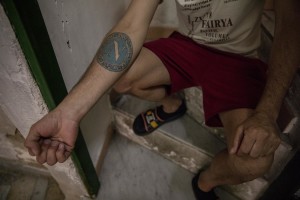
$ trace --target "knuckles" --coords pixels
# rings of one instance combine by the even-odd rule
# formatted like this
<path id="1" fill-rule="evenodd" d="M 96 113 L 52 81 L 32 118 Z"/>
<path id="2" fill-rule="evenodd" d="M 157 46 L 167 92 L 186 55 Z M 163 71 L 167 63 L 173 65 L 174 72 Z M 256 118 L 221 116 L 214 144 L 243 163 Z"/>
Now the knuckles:
<path id="1" fill-rule="evenodd" d="M 244 134 L 246 138 L 249 138 L 253 140 L 267 140 L 270 136 L 272 134 L 271 132 L 266 130 L 262 128 L 255 127 L 251 127 L 246 129 L 245 128 Z"/>
<path id="2" fill-rule="evenodd" d="M 260 140 L 260 145 L 253 148 L 253 146 L 249 153 L 249 150 L 244 150 L 242 147 L 241 152 L 242 150 L 241 155 L 245 156 L 249 156 L 253 158 L 258 158 L 264 156 L 265 156 L 265 152 L 263 150 L 266 145 L 270 146 L 271 149 L 271 147 L 274 149 L 275 150 L 269 153 L 274 153 L 274 152 L 281 143 L 281 139 L 280 139 L 278 130 L 270 126 L 266 127 L 259 127 L 255 126 L 257 127 L 249 127 L 244 129 L 244 139 L 247 144 L 247 142 L 256 141 Z M 276 147 L 277 148 L 274 148 L 272 147 Z"/>
<path id="3" fill-rule="evenodd" d="M 244 130 L 244 134 L 247 135 L 257 138 L 264 139 L 268 139 L 275 138 L 279 139 L 279 135 L 275 129 L 270 127 L 249 127 Z"/>

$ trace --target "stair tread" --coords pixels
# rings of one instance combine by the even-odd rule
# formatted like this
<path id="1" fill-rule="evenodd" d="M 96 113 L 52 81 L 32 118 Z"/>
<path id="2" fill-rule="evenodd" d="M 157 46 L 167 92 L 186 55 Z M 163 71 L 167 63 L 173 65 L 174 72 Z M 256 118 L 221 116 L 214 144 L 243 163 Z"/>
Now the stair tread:
<path id="1" fill-rule="evenodd" d="M 48 179 L 46 179 L 48 178 L 38 177 L 36 181 L 35 187 L 32 194 L 31 199 L 32 200 L 36 200 L 45 199 L 48 186 Z"/>
<path id="2" fill-rule="evenodd" d="M 9 185 L 0 185 L 0 200 L 6 200 L 9 192 L 11 188 L 11 186 Z"/>
<path id="3" fill-rule="evenodd" d="M 108 150 L 99 178 L 102 184 L 97 199 L 101 199 L 120 200 L 118 199 L 131 200 L 147 199 L 164 200 L 169 199 L 176 200 L 195 200 L 192 190 L 191 183 L 192 178 L 194 175 L 175 164 L 168 161 L 157 154 L 152 153 L 141 146 L 119 135 L 115 135 Z M 223 200 L 239 200 L 230 194 L 225 190 L 217 188 L 216 192 L 221 198 Z"/>
<path id="4" fill-rule="evenodd" d="M 187 115 L 170 123 L 166 124 L 148 136 L 141 137 L 137 136 L 133 133 L 132 126 L 133 121 L 136 115 L 157 104 L 145 101 L 132 97 L 126 95 L 124 99 L 114 108 L 114 114 L 116 122 L 116 127 L 119 133 L 135 142 L 156 152 L 184 168 L 194 173 L 206 165 L 209 164 L 214 155 L 227 146 L 222 139 L 211 133 L 200 124 Z M 243 200 L 254 200 L 266 189 L 269 184 L 267 180 L 263 178 L 259 178 L 249 182 L 235 186 L 228 186 L 221 188 Z"/>
<path id="5" fill-rule="evenodd" d="M 210 154 L 214 155 L 226 147 L 225 142 L 215 135 L 210 133 L 209 131 L 200 124 L 194 120 L 187 114 L 182 117 L 170 123 L 165 124 L 158 129 L 171 137 L 174 137 L 187 143 L 198 148 L 202 149 Z M 117 110 L 128 114 L 133 118 L 142 112 L 150 108 L 157 106 L 157 104 L 152 102 L 146 101 L 128 95 L 124 95 L 122 102 L 118 105 L 116 107 Z"/>
<path id="6" fill-rule="evenodd" d="M 29 166 L 23 167 L 26 165 L 20 161 L 10 160 L 1 158 L 0 167 L 0 200 L 20 199 L 46 199 L 44 200 L 53 199 L 64 199 L 64 196 L 56 181 L 46 173 L 38 168 L 33 166 Z"/>

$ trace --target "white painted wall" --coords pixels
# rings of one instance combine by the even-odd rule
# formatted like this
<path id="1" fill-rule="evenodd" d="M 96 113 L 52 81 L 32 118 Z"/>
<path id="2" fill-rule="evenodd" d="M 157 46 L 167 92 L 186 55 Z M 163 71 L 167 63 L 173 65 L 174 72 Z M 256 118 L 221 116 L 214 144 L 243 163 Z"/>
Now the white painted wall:
<path id="1" fill-rule="evenodd" d="M 164 0 L 162 4 L 160 4 L 158 8 L 152 21 L 151 26 L 156 27 L 162 27 L 175 28 L 178 26 L 178 22 L 176 8 L 175 0 Z"/>
<path id="2" fill-rule="evenodd" d="M 49 1 L 39 0 L 39 5 L 47 27 L 58 62 L 68 90 L 70 90 L 79 79 L 84 72 L 91 61 L 104 36 L 112 27 L 122 15 L 124 13 L 125 5 L 124 1 L 94 0 L 84 1 L 86 0 L 61 0 Z"/>
<path id="3" fill-rule="evenodd" d="M 0 10 L 0 104 L 1 108 L 10 120 L 25 138 L 32 124 L 44 115 L 48 111 L 41 96 L 39 90 L 32 77 L 26 62 L 26 60 L 7 17 L 1 5 Z"/>
<path id="4" fill-rule="evenodd" d="M 3 112 L 1 108 L 3 106 L 0 106 L 0 160 L 3 159 L 16 160 L 14 161 L 18 160 L 18 153 L 17 153 L 15 148 L 12 143 L 9 142 L 9 136 L 13 136 L 15 134 L 16 130 L 15 126 L 13 125 L 7 117 L 5 113 Z M 0 46 L 0 52 L 2 48 Z M 1 59 L 1 55 L 0 57 Z"/>

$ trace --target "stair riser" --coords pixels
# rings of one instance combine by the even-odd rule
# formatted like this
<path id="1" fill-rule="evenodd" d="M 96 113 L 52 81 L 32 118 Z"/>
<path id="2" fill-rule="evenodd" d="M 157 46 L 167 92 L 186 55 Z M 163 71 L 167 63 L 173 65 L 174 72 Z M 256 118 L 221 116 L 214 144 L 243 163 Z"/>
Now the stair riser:
<path id="1" fill-rule="evenodd" d="M 159 154 L 177 164 L 191 172 L 194 173 L 198 172 L 199 169 L 207 165 L 211 162 L 213 155 L 212 155 L 186 143 L 173 138 L 170 136 L 159 131 L 155 131 L 151 134 L 147 136 L 142 137 L 135 135 L 131 127 L 133 122 L 133 118 L 127 115 L 118 111 L 114 111 L 117 132 L 118 132 L 129 139 L 155 152 L 159 153 Z"/>
<path id="2" fill-rule="evenodd" d="M 130 140 L 135 142 L 155 152 L 176 164 L 184 168 L 193 173 L 197 173 L 199 169 L 209 165 L 213 157 L 213 155 L 187 143 L 177 138 L 175 138 L 163 132 L 158 130 L 147 136 L 142 137 L 135 135 L 132 129 L 133 117 L 126 113 L 124 113 L 118 110 L 114 110 L 114 114 L 115 120 L 116 131 Z M 221 188 L 225 190 L 239 199 L 244 200 L 257 200 L 263 193 L 267 188 L 269 184 L 264 178 L 259 178 L 252 181 L 238 185 L 232 186 L 225 186 Z"/>

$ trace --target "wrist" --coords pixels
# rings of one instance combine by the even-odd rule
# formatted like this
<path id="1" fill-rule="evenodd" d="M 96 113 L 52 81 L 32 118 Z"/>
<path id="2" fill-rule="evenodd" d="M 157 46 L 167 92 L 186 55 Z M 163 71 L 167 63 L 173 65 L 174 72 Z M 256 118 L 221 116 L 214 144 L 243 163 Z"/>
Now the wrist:
<path id="1" fill-rule="evenodd" d="M 285 92 L 280 92 L 280 94 L 279 94 L 275 92 L 270 92 L 275 90 L 265 90 L 265 91 L 260 100 L 255 110 L 255 112 L 264 114 L 264 115 L 268 116 L 269 119 L 273 121 L 276 121 L 278 117 L 281 107 L 284 97 Z"/>
<path id="2" fill-rule="evenodd" d="M 56 110 L 60 113 L 62 117 L 70 120 L 79 123 L 87 111 L 85 113 L 84 109 L 84 105 L 82 106 L 81 107 L 80 101 L 75 101 L 69 96 L 67 96 L 57 107 L 55 110 Z"/>
<path id="3" fill-rule="evenodd" d="M 276 121 L 278 117 L 279 111 L 276 111 L 278 110 L 274 108 L 262 107 L 258 106 L 255 110 L 255 113 L 266 116 L 267 117 L 271 120 L 275 122 L 276 122 Z"/>

